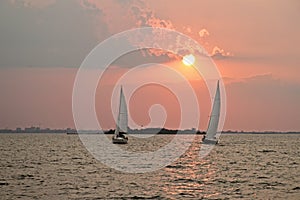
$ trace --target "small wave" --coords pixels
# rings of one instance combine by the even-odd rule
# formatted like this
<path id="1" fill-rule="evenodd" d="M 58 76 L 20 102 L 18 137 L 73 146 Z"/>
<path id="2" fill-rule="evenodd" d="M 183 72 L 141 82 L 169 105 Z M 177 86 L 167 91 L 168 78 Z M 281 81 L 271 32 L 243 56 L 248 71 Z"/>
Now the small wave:
<path id="1" fill-rule="evenodd" d="M 194 182 L 197 180 L 190 179 L 178 178 L 180 179 L 175 179 L 174 182 L 178 182 L 185 183 Z"/>
<path id="2" fill-rule="evenodd" d="M 185 168 L 181 165 L 169 165 L 165 167 L 168 168 L 174 168 L 176 169 Z"/>
<path id="3" fill-rule="evenodd" d="M 268 150 L 270 149 L 263 149 L 265 150 L 261 150 L 257 152 L 265 153 L 276 152 L 275 150 L 270 150 L 272 149 Z"/>
<path id="4" fill-rule="evenodd" d="M 0 182 L 0 186 L 10 185 L 8 184 L 10 183 L 4 182 Z"/>
<path id="5" fill-rule="evenodd" d="M 127 199 L 162 199 L 162 197 L 158 195 L 154 195 L 156 196 L 147 196 L 149 197 L 141 196 L 134 196 Z"/>

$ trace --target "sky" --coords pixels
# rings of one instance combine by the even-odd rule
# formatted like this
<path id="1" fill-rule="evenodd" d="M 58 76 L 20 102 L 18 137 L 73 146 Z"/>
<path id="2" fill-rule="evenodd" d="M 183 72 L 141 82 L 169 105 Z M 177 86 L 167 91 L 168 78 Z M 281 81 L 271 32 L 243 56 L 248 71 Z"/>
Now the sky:
<path id="1" fill-rule="evenodd" d="M 72 94 L 75 77 L 80 65 L 92 49 L 102 41 L 119 32 L 138 27 L 158 27 L 169 28 L 184 33 L 195 40 L 204 47 L 217 66 L 224 81 L 227 100 L 224 130 L 263 131 L 267 130 L 284 131 L 300 131 L 300 125 L 300 23 L 300 2 L 296 0 L 268 0 L 264 1 L 254 0 L 229 0 L 225 1 L 217 0 L 204 1 L 194 0 L 185 1 L 175 0 L 146 1 L 140 0 L 16 0 L 2 0 L 0 4 L 0 124 L 0 128 L 10 128 L 36 126 L 55 128 L 74 127 L 72 108 Z M 114 128 L 113 116 L 110 109 L 110 101 L 114 84 L 126 72 L 140 64 L 151 63 L 161 63 L 176 69 L 188 79 L 195 91 L 200 105 L 201 116 L 198 128 L 205 130 L 207 126 L 208 116 L 211 108 L 210 99 L 204 82 L 193 70 L 182 65 L 178 58 L 171 57 L 164 53 L 157 54 L 149 52 L 135 52 L 122 57 L 111 64 L 103 80 L 99 83 L 96 96 L 96 104 L 98 120 L 106 128 Z M 153 84 L 137 91 L 130 99 L 129 106 L 132 117 L 130 124 L 137 124 L 141 126 L 157 126 L 160 122 L 151 124 L 148 112 L 151 105 L 160 104 L 164 106 L 167 114 L 165 128 L 177 128 L 180 118 L 178 102 L 167 89 Z M 140 78 L 158 78 L 157 65 L 141 68 L 134 76 Z M 168 78 L 181 89 L 181 83 L 162 73 L 160 79 Z"/>

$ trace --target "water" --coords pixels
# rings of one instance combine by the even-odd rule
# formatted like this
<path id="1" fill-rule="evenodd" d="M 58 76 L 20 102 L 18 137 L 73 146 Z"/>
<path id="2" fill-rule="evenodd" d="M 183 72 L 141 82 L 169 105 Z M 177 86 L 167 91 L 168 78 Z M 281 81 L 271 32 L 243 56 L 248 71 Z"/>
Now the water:
<path id="1" fill-rule="evenodd" d="M 142 199 L 264 199 L 300 199 L 300 180 L 299 176 L 300 152 L 300 135 L 222 135 L 220 145 L 216 146 L 204 160 L 199 158 L 199 152 L 201 136 L 197 136 L 191 148 L 175 162 L 158 171 L 141 174 L 129 174 L 114 170 L 97 161 L 85 148 L 77 135 L 49 134 L 0 134 L 0 141 L 1 156 L 0 165 L 0 199 Z M 146 151 L 158 149 L 172 139 L 173 135 L 159 135 L 149 139 L 147 146 L 142 139 L 130 138 L 130 144 L 121 147 L 132 151 Z"/>

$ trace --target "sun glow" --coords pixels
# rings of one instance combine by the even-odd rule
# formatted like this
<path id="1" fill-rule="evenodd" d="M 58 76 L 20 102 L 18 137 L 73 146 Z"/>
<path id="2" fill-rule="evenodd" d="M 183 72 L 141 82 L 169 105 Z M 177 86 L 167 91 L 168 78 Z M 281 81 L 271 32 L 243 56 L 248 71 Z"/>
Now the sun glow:
<path id="1" fill-rule="evenodd" d="M 182 63 L 187 66 L 190 66 L 194 64 L 195 63 L 195 59 L 194 55 L 190 54 L 185 56 L 184 56 L 182 60 Z"/>

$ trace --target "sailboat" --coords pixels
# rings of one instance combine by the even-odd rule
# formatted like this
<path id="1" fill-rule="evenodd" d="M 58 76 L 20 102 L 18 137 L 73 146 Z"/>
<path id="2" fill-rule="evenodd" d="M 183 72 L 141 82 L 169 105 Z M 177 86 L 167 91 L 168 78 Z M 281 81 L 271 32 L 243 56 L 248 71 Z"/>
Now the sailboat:
<path id="1" fill-rule="evenodd" d="M 217 144 L 218 142 L 217 134 L 218 132 L 218 128 L 220 113 L 221 104 L 220 99 L 220 94 L 219 81 L 218 81 L 215 95 L 212 109 L 209 122 L 208 128 L 202 140 L 202 143 L 207 144 Z"/>
<path id="2" fill-rule="evenodd" d="M 118 116 L 115 133 L 112 139 L 113 144 L 127 144 L 128 140 L 128 138 L 126 135 L 126 134 L 128 130 L 128 117 L 127 106 L 124 94 L 123 95 L 123 90 L 121 85 L 120 95 L 120 99 Z"/>

